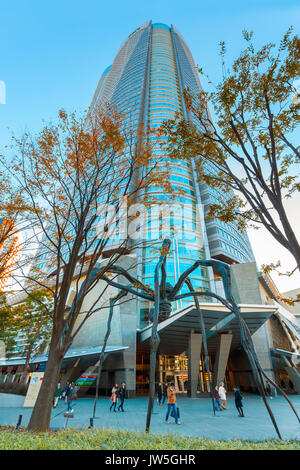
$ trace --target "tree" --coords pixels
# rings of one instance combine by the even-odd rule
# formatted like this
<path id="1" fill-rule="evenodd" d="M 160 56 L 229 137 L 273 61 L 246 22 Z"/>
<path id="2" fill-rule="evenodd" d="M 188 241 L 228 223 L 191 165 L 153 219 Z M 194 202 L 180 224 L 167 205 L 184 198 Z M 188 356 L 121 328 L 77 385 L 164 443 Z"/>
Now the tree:
<path id="1" fill-rule="evenodd" d="M 16 339 L 22 337 L 24 344 L 22 348 L 22 354 L 25 358 L 25 363 L 23 372 L 20 379 L 20 383 L 24 382 L 30 369 L 29 364 L 31 359 L 43 351 L 47 345 L 51 335 L 51 328 L 53 309 L 52 297 L 49 291 L 41 290 L 31 291 L 22 303 L 16 306 L 12 306 L 11 311 L 6 320 L 7 326 L 7 330 L 12 341 L 16 342 Z"/>
<path id="2" fill-rule="evenodd" d="M 21 354 L 25 357 L 25 363 L 23 372 L 20 379 L 20 383 L 23 383 L 28 373 L 30 360 L 35 356 L 45 349 L 51 334 L 52 308 L 52 300 L 49 291 L 38 290 L 36 291 L 31 291 L 27 297 L 20 303 L 16 305 L 11 305 L 7 300 L 6 296 L 2 294 L 0 305 L 1 331 L 0 335 L 6 346 L 6 355 L 8 358 L 14 355 L 15 348 L 18 344 L 18 340 L 22 339 L 24 343 Z"/>
<path id="3" fill-rule="evenodd" d="M 21 190 L 12 183 L 12 178 L 5 170 L 2 159 L 0 157 L 0 291 L 4 291 L 10 274 L 14 267 L 23 244 L 21 237 L 22 232 L 27 229 L 27 224 L 18 224 L 23 213 L 30 213 L 31 208 L 25 201 Z"/>
<path id="4" fill-rule="evenodd" d="M 39 246 L 35 256 L 30 251 L 30 244 L 26 244 L 26 251 L 18 268 L 21 274 L 15 273 L 13 278 L 26 293 L 39 288 L 48 291 L 53 298 L 52 327 L 47 364 L 42 385 L 28 426 L 31 431 L 46 431 L 49 426 L 53 396 L 59 376 L 61 362 L 73 339 L 89 316 L 97 309 L 96 304 L 107 288 L 97 287 L 97 300 L 90 305 L 79 325 L 77 320 L 85 299 L 98 283 L 101 276 L 95 268 L 101 263 L 101 274 L 124 254 L 129 253 L 134 245 L 127 232 L 121 236 L 127 217 L 128 208 L 136 200 L 147 203 L 147 186 L 158 185 L 169 191 L 165 168 L 152 157 L 152 148 L 155 143 L 151 130 L 134 132 L 123 126 L 123 116 L 110 107 L 100 107 L 80 117 L 75 113 L 69 115 L 63 110 L 59 111 L 58 123 L 46 125 L 36 137 L 26 134 L 20 139 L 14 139 L 16 154 L 13 161 L 5 166 L 31 209 L 28 216 L 31 226 L 30 240 Z M 30 273 L 24 272 L 28 263 L 32 263 Z M 113 238 L 117 230 L 118 236 Z"/>
<path id="5" fill-rule="evenodd" d="M 17 340 L 15 335 L 11 333 L 10 325 L 10 321 L 13 317 L 14 309 L 12 305 L 8 303 L 6 295 L 2 292 L 0 292 L 0 336 L 1 346 L 6 349 L 1 352 L 1 356 L 9 358 L 17 344 Z"/>
<path id="6" fill-rule="evenodd" d="M 0 289 L 3 290 L 9 277 L 10 272 L 13 268 L 15 262 L 17 258 L 19 251 L 19 247 L 18 232 L 13 221 L 5 219 L 0 219 Z"/>
<path id="7" fill-rule="evenodd" d="M 300 269 L 300 245 L 284 205 L 285 200 L 294 196 L 300 189 L 299 175 L 300 151 L 293 135 L 299 121 L 299 114 L 300 101 L 296 94 L 295 81 L 300 76 L 300 42 L 298 36 L 292 36 L 292 28 L 284 36 L 274 55 L 275 44 L 266 44 L 257 51 L 253 45 L 252 34 L 244 31 L 243 35 L 247 43 L 247 47 L 234 62 L 230 70 L 226 70 L 225 57 L 226 53 L 225 44 L 221 42 L 221 54 L 223 66 L 223 77 L 219 84 L 210 93 L 202 91 L 197 95 L 192 94 L 190 90 L 184 90 L 184 97 L 188 113 L 188 120 L 177 114 L 176 118 L 164 124 L 161 129 L 168 137 L 168 150 L 171 155 L 195 159 L 200 182 L 205 182 L 220 193 L 216 203 L 210 205 L 209 216 L 218 218 L 226 222 L 237 221 L 241 230 L 249 223 L 257 227 L 264 226 L 274 238 L 278 242 L 292 254 L 296 262 L 296 269 Z M 224 201 L 222 194 L 231 192 L 231 196 Z M 209 111 L 211 105 L 215 116 L 213 121 Z"/>

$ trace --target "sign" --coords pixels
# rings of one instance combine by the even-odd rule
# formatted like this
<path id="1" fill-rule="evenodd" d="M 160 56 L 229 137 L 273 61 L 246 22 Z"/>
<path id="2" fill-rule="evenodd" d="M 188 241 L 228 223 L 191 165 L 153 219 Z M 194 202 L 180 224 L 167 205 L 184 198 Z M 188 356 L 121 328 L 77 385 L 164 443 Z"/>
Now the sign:
<path id="1" fill-rule="evenodd" d="M 97 376 L 98 375 L 82 375 L 76 380 L 75 385 L 82 387 L 89 387 L 95 384 Z"/>
<path id="2" fill-rule="evenodd" d="M 44 374 L 44 372 L 33 372 L 32 374 L 30 383 L 27 392 L 24 403 L 23 407 L 34 407 L 37 398 L 42 382 Z"/>

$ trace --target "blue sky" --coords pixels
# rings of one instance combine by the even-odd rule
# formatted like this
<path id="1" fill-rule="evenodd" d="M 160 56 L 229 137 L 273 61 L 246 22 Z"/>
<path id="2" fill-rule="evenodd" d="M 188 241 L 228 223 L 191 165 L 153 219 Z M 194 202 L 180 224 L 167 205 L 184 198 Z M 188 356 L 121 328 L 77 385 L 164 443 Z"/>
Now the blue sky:
<path id="1" fill-rule="evenodd" d="M 77 0 L 10 0 L 1 2 L 0 42 L 1 46 L 0 79 L 6 83 L 6 105 L 0 105 L 0 151 L 8 144 L 12 131 L 19 135 L 27 130 L 38 131 L 42 125 L 42 120 L 55 119 L 57 112 L 62 107 L 68 110 L 83 110 L 88 107 L 102 72 L 113 60 L 121 44 L 136 27 L 148 20 L 173 24 L 178 28 L 189 46 L 196 62 L 217 82 L 221 72 L 217 43 L 224 40 L 227 44 L 228 57 L 235 58 L 244 45 L 242 39 L 242 29 L 253 30 L 258 46 L 267 42 L 278 42 L 292 24 L 299 31 L 300 3 L 293 0 L 249 0 L 244 2 L 236 1 L 168 0 L 137 1 Z M 272 255 L 273 247 L 267 254 L 262 236 L 254 233 L 254 243 L 259 245 L 254 249 L 259 264 L 275 260 L 279 258 Z M 300 285 L 300 278 L 287 282 L 279 279 L 283 289 L 294 288 Z M 287 254 L 283 253 L 283 259 L 290 259 Z M 271 239 L 267 246 L 275 246 Z M 297 229 L 300 237 L 300 225 Z"/>

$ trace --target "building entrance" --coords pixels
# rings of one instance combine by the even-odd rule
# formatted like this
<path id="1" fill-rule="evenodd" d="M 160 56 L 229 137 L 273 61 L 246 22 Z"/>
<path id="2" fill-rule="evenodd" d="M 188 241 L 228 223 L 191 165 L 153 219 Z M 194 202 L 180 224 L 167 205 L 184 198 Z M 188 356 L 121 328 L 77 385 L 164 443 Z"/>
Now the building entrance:
<path id="1" fill-rule="evenodd" d="M 164 383 L 174 382 L 176 391 L 176 393 L 187 393 L 188 377 L 188 360 L 187 356 L 171 356 L 159 355 L 159 382 Z"/>
<path id="2" fill-rule="evenodd" d="M 184 355 L 160 355 L 157 357 L 156 380 L 156 386 L 160 381 L 162 384 L 167 383 L 174 382 L 176 393 L 181 394 L 187 394 L 189 390 L 188 356 Z M 150 362 L 148 353 L 139 353 L 137 356 L 136 372 L 137 370 L 136 385 L 136 393 L 139 395 L 144 395 L 149 393 L 149 376 Z M 209 387 L 208 375 L 205 369 L 204 361 L 204 357 L 201 356 L 199 363 L 198 381 L 197 390 L 198 394 L 210 392 Z M 211 382 L 212 380 L 213 370 L 211 366 Z"/>
<path id="3" fill-rule="evenodd" d="M 161 355 L 159 358 L 159 378 L 160 382 L 174 382 L 177 393 L 187 393 L 189 389 L 189 381 L 188 360 L 188 356 L 182 355 L 176 356 L 165 356 Z M 199 363 L 198 381 L 197 390 L 198 393 L 206 393 L 210 392 L 209 385 L 208 375 L 205 369 L 204 361 L 204 357 L 201 356 Z M 212 368 L 210 363 L 211 376 L 210 378 L 212 383 Z M 211 363 L 211 357 L 210 360 Z"/>

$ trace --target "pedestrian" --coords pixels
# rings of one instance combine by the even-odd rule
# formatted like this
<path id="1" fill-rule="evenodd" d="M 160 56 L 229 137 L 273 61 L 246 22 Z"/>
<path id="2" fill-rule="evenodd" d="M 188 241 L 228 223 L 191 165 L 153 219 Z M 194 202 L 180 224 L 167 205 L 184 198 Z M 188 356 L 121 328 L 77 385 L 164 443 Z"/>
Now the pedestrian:
<path id="1" fill-rule="evenodd" d="M 61 383 L 58 383 L 55 391 L 54 398 L 54 403 L 53 407 L 56 408 L 58 403 L 58 401 L 62 394 L 63 389 L 62 388 L 60 384 Z"/>
<path id="2" fill-rule="evenodd" d="M 243 397 L 240 392 L 239 388 L 236 386 L 235 388 L 234 386 L 235 404 L 237 409 L 240 417 L 244 417 L 243 408 L 243 406 L 242 401 Z"/>
<path id="3" fill-rule="evenodd" d="M 162 384 L 160 383 L 158 383 L 157 390 L 157 404 L 159 404 L 159 406 L 162 406 L 162 402 L 161 404 L 162 398 L 162 394 L 163 396 L 162 389 Z"/>
<path id="4" fill-rule="evenodd" d="M 181 424 L 178 420 L 177 408 L 176 403 L 176 394 L 175 387 L 173 382 L 171 382 L 167 388 L 168 404 L 167 414 L 166 415 L 165 422 L 168 423 L 168 422 L 169 415 L 172 409 L 174 416 L 175 420 L 175 424 Z"/>
<path id="5" fill-rule="evenodd" d="M 116 407 L 118 400 L 118 384 L 115 384 L 112 389 L 111 397 L 110 399 L 112 403 L 111 402 L 110 411 L 111 411 L 113 407 L 113 411 L 116 412 Z"/>
<path id="6" fill-rule="evenodd" d="M 118 392 L 118 396 L 120 399 L 120 405 L 118 406 L 118 410 L 124 412 L 124 410 L 123 406 L 125 398 L 127 398 L 127 394 L 126 383 L 124 382 L 122 382 L 121 387 L 120 387 Z"/>
<path id="7" fill-rule="evenodd" d="M 223 410 L 226 410 L 226 390 L 224 386 L 224 382 L 221 382 L 219 388 L 219 394 L 220 398 L 222 401 L 222 406 Z"/>
<path id="8" fill-rule="evenodd" d="M 271 390 L 269 382 L 268 381 L 265 388 L 266 392 L 266 395 L 271 397 Z"/>
<path id="9" fill-rule="evenodd" d="M 163 398 L 162 403 L 164 404 L 165 401 L 167 397 L 167 393 L 168 383 L 166 383 L 168 382 L 164 383 L 163 388 Z"/>
<path id="10" fill-rule="evenodd" d="M 78 393 L 79 387 L 75 384 L 72 381 L 72 389 L 73 387 L 71 398 L 73 399 L 71 400 L 76 400 L 78 397 Z"/>
<path id="11" fill-rule="evenodd" d="M 214 393 L 214 406 L 216 411 L 222 411 L 221 403 L 220 401 L 220 397 L 219 393 L 218 386 L 215 386 Z"/>
<path id="12" fill-rule="evenodd" d="M 71 405 L 72 397 L 74 389 L 73 385 L 70 382 L 69 387 L 66 393 L 67 393 L 67 411 L 71 413 L 74 411 Z"/>
<path id="13" fill-rule="evenodd" d="M 63 396 L 65 399 L 65 404 L 67 404 L 68 397 L 68 393 L 70 386 L 70 382 L 67 381 L 63 390 Z"/>

